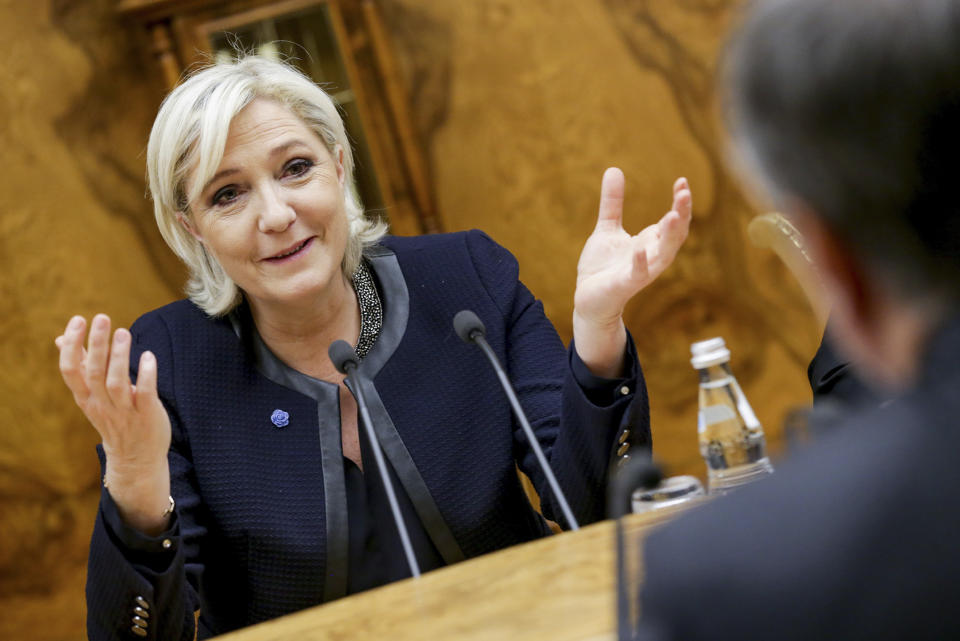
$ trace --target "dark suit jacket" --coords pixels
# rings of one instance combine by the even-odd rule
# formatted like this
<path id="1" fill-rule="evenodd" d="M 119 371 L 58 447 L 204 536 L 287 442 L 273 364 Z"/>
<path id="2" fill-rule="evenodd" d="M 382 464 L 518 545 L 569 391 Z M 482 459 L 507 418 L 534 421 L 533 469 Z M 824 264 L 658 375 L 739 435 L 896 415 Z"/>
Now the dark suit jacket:
<path id="1" fill-rule="evenodd" d="M 881 396 L 863 382 L 861 378 L 853 369 L 849 360 L 840 356 L 835 350 L 830 335 L 830 328 L 828 324 L 819 348 L 808 366 L 808 377 L 813 395 L 814 407 L 829 403 L 834 405 L 838 411 L 854 409 L 863 404 L 879 404 L 882 400 Z"/>
<path id="2" fill-rule="evenodd" d="M 169 457 L 177 512 L 171 531 L 152 539 L 125 528 L 105 490 L 91 543 L 87 592 L 89 633 L 92 639 L 133 639 L 131 618 L 140 599 L 149 606 L 148 638 L 193 639 L 196 610 L 201 639 L 342 596 L 346 574 L 343 507 L 332 488 L 343 481 L 338 417 L 319 410 L 316 397 L 336 393 L 336 386 L 312 380 L 262 358 L 264 347 L 228 319 L 211 320 L 190 302 L 179 301 L 141 317 L 132 328 L 135 346 L 132 364 L 146 348 L 156 353 L 159 365 L 159 390 L 172 419 L 173 443 Z M 516 477 L 515 462 L 535 481 L 548 516 L 562 522 L 526 439 L 518 430 L 494 374 L 477 348 L 463 343 L 454 333 L 451 320 L 458 310 L 472 308 L 486 324 L 488 340 L 507 367 L 523 405 L 578 519 L 584 524 L 602 518 L 605 477 L 624 429 L 638 448 L 649 448 L 649 419 L 645 387 L 634 355 L 628 377 L 610 386 L 583 384 L 582 362 L 564 348 L 538 302 L 518 280 L 518 265 L 511 255 L 478 231 L 420 238 L 388 238 L 368 255 L 384 301 L 384 331 L 360 368 L 376 385 L 366 390 L 387 458 L 445 562 L 453 562 L 542 536 L 549 531 L 530 506 Z M 290 424 L 279 429 L 270 419 L 277 408 L 287 413 Z"/>
<path id="3" fill-rule="evenodd" d="M 642 635 L 644 639 L 695 641 L 699 639 L 773 640 L 852 639 L 960 639 L 960 513 L 957 495 L 960 484 L 960 426 L 956 423 L 960 412 L 960 319 L 956 319 L 938 334 L 926 353 L 923 376 L 913 390 L 882 406 L 861 410 L 790 461 L 779 465 L 774 477 L 699 509 L 651 536 L 645 547 L 646 578 L 642 589 Z"/>

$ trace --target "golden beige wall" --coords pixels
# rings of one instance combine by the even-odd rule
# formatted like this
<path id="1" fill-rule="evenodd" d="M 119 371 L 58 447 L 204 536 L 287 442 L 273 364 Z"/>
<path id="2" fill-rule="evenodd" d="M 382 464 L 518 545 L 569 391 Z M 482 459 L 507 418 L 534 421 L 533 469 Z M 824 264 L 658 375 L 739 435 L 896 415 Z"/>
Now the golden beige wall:
<path id="1" fill-rule="evenodd" d="M 429 159 L 439 205 L 448 230 L 482 227 L 519 257 L 524 280 L 541 299 L 564 338 L 569 338 L 576 256 L 593 223 L 603 168 L 618 164 L 627 174 L 627 225 L 633 232 L 654 221 L 669 207 L 669 187 L 676 175 L 688 175 L 695 194 L 695 219 L 689 241 L 673 269 L 628 308 L 626 318 L 637 341 L 651 396 L 657 454 L 671 473 L 702 472 L 695 441 L 696 380 L 688 364 L 688 343 L 718 334 L 727 338 L 741 382 L 775 442 L 784 409 L 810 400 L 803 372 L 818 338 L 814 320 L 798 289 L 773 254 L 751 248 L 744 230 L 752 212 L 722 167 L 719 134 L 711 116 L 714 55 L 730 12 L 730 0 L 381 0 Z M 0 2 L 0 279 L 0 638 L 81 639 L 83 562 L 98 491 L 95 434 L 75 408 L 58 375 L 53 340 L 71 314 L 107 311 L 121 324 L 177 296 L 183 275 L 154 232 L 143 186 L 143 148 L 161 90 L 128 28 L 113 17 L 111 0 Z"/>
<path id="2" fill-rule="evenodd" d="M 780 451 L 780 427 L 785 411 L 811 399 L 804 372 L 820 336 L 811 310 L 794 280 L 772 252 L 751 247 L 745 229 L 754 212 L 724 168 L 721 136 L 714 117 L 714 68 L 721 40 L 737 3 L 732 0 L 474 0 L 456 3 L 439 0 L 391 0 L 382 3 L 411 95 L 418 126 L 427 142 L 440 209 L 448 230 L 481 227 L 519 256 L 522 278 L 540 298 L 564 339 L 571 335 L 572 299 L 578 253 L 595 221 L 600 179 L 605 166 L 619 165 L 627 176 L 625 227 L 634 234 L 663 215 L 670 206 L 670 188 L 676 176 L 688 176 L 694 195 L 694 219 L 689 239 L 671 270 L 627 307 L 626 319 L 637 343 L 651 398 L 655 453 L 669 474 L 705 472 L 696 445 L 696 377 L 689 364 L 689 343 L 720 334 L 732 349 L 734 370 L 768 432 L 774 453 Z"/>
<path id="3" fill-rule="evenodd" d="M 0 639 L 83 639 L 83 568 L 98 495 L 98 466 L 94 452 L 95 433 L 85 422 L 59 378 L 54 340 L 71 315 L 107 311 L 117 322 L 129 324 L 142 312 L 174 298 L 181 279 L 179 268 L 161 249 L 150 221 L 150 208 L 144 198 L 142 149 L 159 94 L 142 70 L 128 33 L 113 21 L 111 1 L 63 2 L 0 0 L 0 231 L 0 499 Z"/>

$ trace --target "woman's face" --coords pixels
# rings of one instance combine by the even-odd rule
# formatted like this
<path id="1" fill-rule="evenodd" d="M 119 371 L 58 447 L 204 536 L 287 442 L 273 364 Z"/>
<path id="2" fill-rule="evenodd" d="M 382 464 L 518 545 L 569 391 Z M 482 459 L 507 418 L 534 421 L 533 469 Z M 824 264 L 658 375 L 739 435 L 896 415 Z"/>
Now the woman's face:
<path id="1" fill-rule="evenodd" d="M 181 218 L 181 222 L 214 256 L 255 307 L 283 306 L 311 301 L 337 284 L 348 237 L 348 224 L 345 211 L 342 150 L 333 158 L 319 138 L 295 115 L 279 103 L 268 99 L 255 99 L 236 116 L 230 126 L 223 158 L 213 178 L 190 205 L 191 219 Z"/>

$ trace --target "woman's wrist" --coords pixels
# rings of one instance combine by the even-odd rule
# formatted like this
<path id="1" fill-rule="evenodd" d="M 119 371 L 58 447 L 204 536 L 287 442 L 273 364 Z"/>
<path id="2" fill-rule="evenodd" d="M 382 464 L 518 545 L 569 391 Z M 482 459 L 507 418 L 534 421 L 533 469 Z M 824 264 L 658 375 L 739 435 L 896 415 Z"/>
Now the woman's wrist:
<path id="1" fill-rule="evenodd" d="M 573 316 L 573 329 L 575 349 L 580 359 L 594 375 L 605 378 L 619 378 L 623 375 L 626 350 L 626 329 L 621 317 L 600 321 L 583 317 L 575 308 Z"/>
<path id="2" fill-rule="evenodd" d="M 160 464 L 123 469 L 110 468 L 109 459 L 103 481 L 123 521 L 129 526 L 151 536 L 158 535 L 167 529 L 170 522 L 170 482 L 169 469 L 166 459 Z"/>

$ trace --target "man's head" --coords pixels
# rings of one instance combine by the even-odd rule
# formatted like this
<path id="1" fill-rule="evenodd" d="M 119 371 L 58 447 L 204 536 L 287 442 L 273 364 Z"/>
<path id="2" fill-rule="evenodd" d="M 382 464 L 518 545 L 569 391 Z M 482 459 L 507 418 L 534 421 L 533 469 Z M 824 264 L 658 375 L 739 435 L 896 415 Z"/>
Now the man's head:
<path id="1" fill-rule="evenodd" d="M 833 323 L 838 328 L 838 347 L 864 366 L 865 373 L 897 386 L 910 381 L 909 354 L 921 350 L 920 334 L 931 329 L 960 296 L 960 207 L 957 194 L 960 142 L 960 3 L 955 0 L 760 0 L 748 5 L 744 20 L 728 46 L 723 67 L 724 112 L 737 158 L 749 182 L 772 199 L 774 206 L 793 216 L 806 236 L 834 302 Z M 905 363 L 885 363 L 890 357 Z"/>

